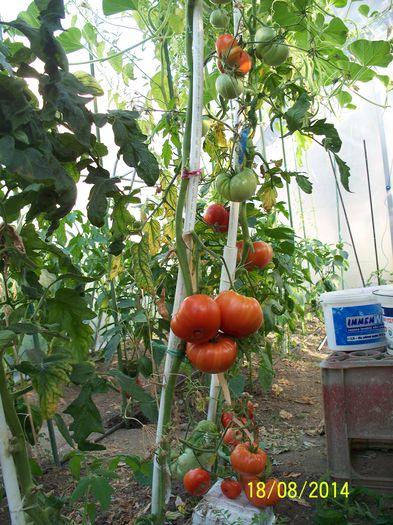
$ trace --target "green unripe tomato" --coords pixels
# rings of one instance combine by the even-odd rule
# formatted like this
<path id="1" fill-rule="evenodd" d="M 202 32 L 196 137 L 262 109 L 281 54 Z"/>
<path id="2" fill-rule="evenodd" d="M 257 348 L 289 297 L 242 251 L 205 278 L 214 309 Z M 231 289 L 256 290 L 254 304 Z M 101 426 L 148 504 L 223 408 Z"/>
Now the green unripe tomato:
<path id="1" fill-rule="evenodd" d="M 210 16 L 210 24 L 214 27 L 218 29 L 224 29 L 228 26 L 229 22 L 229 18 L 225 11 L 221 9 L 217 9 L 213 11 L 212 12 Z"/>
<path id="2" fill-rule="evenodd" d="M 198 468 L 199 464 L 194 452 L 191 448 L 186 448 L 185 450 L 172 465 L 171 468 L 173 476 L 180 481 L 184 477 L 185 473 L 194 468 Z"/>
<path id="3" fill-rule="evenodd" d="M 264 55 L 272 45 L 272 41 L 276 36 L 276 32 L 271 27 L 267 27 L 263 26 L 257 30 L 256 34 L 254 39 L 256 43 L 256 55 L 259 59 L 263 60 Z"/>
<path id="4" fill-rule="evenodd" d="M 234 99 L 238 97 L 244 91 L 243 82 L 239 79 L 235 77 L 225 73 L 219 75 L 216 80 L 216 87 L 217 93 L 226 99 Z"/>
<path id="5" fill-rule="evenodd" d="M 217 177 L 215 182 L 218 193 L 224 198 L 230 201 L 238 202 L 242 202 L 252 197 L 255 193 L 258 181 L 255 173 L 251 168 L 246 168 L 242 171 L 232 176 L 227 173 L 220 173 Z"/>
<path id="6" fill-rule="evenodd" d="M 262 58 L 263 62 L 271 66 L 278 66 L 285 62 L 289 54 L 289 50 L 288 46 L 280 43 L 275 43 L 265 52 Z"/>

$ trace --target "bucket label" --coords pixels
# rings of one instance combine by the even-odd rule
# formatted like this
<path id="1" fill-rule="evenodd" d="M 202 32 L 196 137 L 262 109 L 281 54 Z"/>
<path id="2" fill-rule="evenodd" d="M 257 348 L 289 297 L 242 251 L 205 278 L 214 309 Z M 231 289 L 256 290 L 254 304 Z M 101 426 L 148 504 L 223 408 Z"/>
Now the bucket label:
<path id="1" fill-rule="evenodd" d="M 385 329 L 385 333 L 387 344 L 389 349 L 393 349 L 393 308 L 389 307 L 382 306 L 383 313 L 383 317 Z"/>
<path id="2" fill-rule="evenodd" d="M 384 326 L 383 317 L 380 305 L 376 304 L 360 306 L 336 307 L 332 308 L 333 321 L 336 340 L 336 344 L 344 346 L 375 343 L 379 342 L 383 343 L 384 339 Z"/>

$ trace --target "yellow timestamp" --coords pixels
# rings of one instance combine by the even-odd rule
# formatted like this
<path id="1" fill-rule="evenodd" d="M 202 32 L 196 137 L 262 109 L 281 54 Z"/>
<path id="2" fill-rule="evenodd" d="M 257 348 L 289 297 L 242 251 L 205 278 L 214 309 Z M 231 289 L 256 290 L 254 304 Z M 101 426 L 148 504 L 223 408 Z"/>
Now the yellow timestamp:
<path id="1" fill-rule="evenodd" d="M 341 485 L 336 482 L 316 481 L 306 481 L 303 483 L 298 483 L 294 481 L 289 482 L 274 480 L 274 482 L 267 484 L 261 481 L 257 483 L 253 482 L 248 482 L 249 494 L 250 498 L 269 499 L 276 497 L 279 499 L 301 499 L 303 496 L 311 499 L 319 499 L 336 498 L 340 496 L 348 497 L 350 493 L 348 481 Z"/>

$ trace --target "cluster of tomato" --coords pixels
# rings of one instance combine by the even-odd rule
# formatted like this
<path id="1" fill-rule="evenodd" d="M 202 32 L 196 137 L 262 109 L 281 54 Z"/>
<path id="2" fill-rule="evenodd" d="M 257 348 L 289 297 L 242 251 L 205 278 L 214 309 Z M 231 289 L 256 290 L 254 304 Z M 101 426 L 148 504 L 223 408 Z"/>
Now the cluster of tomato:
<path id="1" fill-rule="evenodd" d="M 216 81 L 216 90 L 224 99 L 233 99 L 238 97 L 242 93 L 244 89 L 242 77 L 248 74 L 252 66 L 252 58 L 239 44 L 235 37 L 230 34 L 223 34 L 216 39 L 217 66 L 221 74 L 218 77 Z M 255 37 L 255 56 L 266 64 L 272 66 L 277 66 L 285 62 L 289 54 L 289 49 L 281 36 L 277 34 L 273 28 L 267 26 L 263 26 L 257 30 Z M 210 16 L 210 22 L 212 26 L 218 29 L 226 29 L 229 24 L 229 17 L 224 9 L 218 8 L 213 11 Z M 211 0 L 216 4 L 224 4 L 229 2 L 229 0 Z"/>
<path id="2" fill-rule="evenodd" d="M 221 74 L 217 77 L 216 84 L 217 91 L 223 98 L 230 99 L 236 98 L 242 93 L 244 88 L 242 79 L 250 70 L 252 66 L 252 60 L 250 56 L 245 50 L 241 48 L 233 35 L 229 34 L 223 34 L 218 37 L 216 41 L 216 51 L 218 56 L 217 61 L 217 66 Z"/>
<path id="3" fill-rule="evenodd" d="M 279 501 L 279 480 L 266 477 L 266 467 L 268 463 L 268 455 L 258 444 L 246 439 L 257 429 L 254 419 L 254 406 L 249 400 L 245 406 L 235 405 L 223 412 L 221 416 L 221 422 L 223 429 L 223 443 L 229 447 L 231 451 L 229 459 L 233 475 L 222 480 L 220 487 L 223 494 L 230 499 L 237 499 L 243 491 L 252 505 L 259 507 L 275 506 Z M 211 477 L 209 472 L 203 468 L 198 467 L 190 470 L 184 475 L 183 482 L 185 490 L 195 496 L 200 496 L 206 493 L 211 485 Z M 261 490 L 261 482 L 263 482 L 262 486 L 264 490 Z"/>
<path id="4" fill-rule="evenodd" d="M 257 431 L 254 416 L 254 406 L 249 400 L 239 415 L 232 411 L 224 411 L 221 416 L 221 421 L 224 431 L 223 442 L 231 449 L 230 462 L 232 469 L 236 475 L 236 479 L 230 478 L 224 479 L 221 483 L 221 489 L 224 495 L 231 499 L 237 499 L 243 490 L 248 500 L 255 506 L 259 507 L 276 505 L 279 501 L 278 492 L 278 480 L 272 478 L 266 480 L 265 471 L 268 460 L 266 452 L 259 447 L 257 443 L 253 443 L 247 438 Z M 262 480 L 265 484 L 265 491 L 261 494 L 257 489 L 258 485 Z"/>
<path id="5" fill-rule="evenodd" d="M 196 369 L 209 373 L 222 373 L 229 369 L 236 360 L 237 350 L 237 342 L 232 338 L 239 338 L 247 336 L 258 330 L 263 322 L 263 312 L 259 303 L 256 299 L 239 294 L 234 291 L 229 290 L 222 292 L 214 299 L 204 294 L 195 294 L 186 298 L 171 321 L 171 328 L 175 335 L 187 342 L 186 349 L 186 354 L 190 362 Z"/>
<path id="6" fill-rule="evenodd" d="M 253 242 L 253 250 L 250 249 L 245 262 L 244 266 L 248 271 L 265 268 L 272 261 L 273 253 L 272 246 L 264 241 Z M 223 233 L 228 231 L 229 219 L 230 214 L 226 208 L 221 204 L 213 203 L 208 206 L 205 211 L 203 217 L 204 221 L 215 228 L 219 232 Z M 238 241 L 236 245 L 238 249 L 237 260 L 240 261 L 244 245 L 244 241 Z"/>

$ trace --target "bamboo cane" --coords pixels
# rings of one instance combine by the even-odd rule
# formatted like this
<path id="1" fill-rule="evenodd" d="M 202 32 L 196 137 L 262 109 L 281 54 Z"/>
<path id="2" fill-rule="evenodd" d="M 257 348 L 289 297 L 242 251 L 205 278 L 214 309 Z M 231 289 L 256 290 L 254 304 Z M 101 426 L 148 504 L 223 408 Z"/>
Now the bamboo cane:
<path id="1" fill-rule="evenodd" d="M 21 496 L 15 466 L 12 455 L 10 452 L 10 432 L 6 422 L 2 399 L 0 395 L 0 462 L 4 487 L 6 493 L 8 506 L 12 525 L 26 525 Z"/>
<path id="2" fill-rule="evenodd" d="M 193 7 L 192 36 L 192 97 L 191 144 L 189 158 L 189 166 L 190 172 L 197 172 L 200 167 L 200 162 L 202 131 L 203 80 L 203 0 L 195 0 Z M 173 394 L 174 382 L 172 377 L 172 385 L 168 389 L 168 384 L 173 374 L 176 362 L 180 359 L 167 352 L 165 361 L 156 436 L 156 454 L 154 460 L 152 490 L 152 514 L 159 517 L 158 521 L 162 522 L 163 507 L 170 493 L 169 478 L 169 472 L 162 473 L 163 467 L 159 460 L 158 455 L 165 428 L 168 405 Z M 193 231 L 196 219 L 196 210 L 198 193 L 199 175 L 190 178 L 188 182 L 186 207 L 184 221 L 183 234 L 188 235 Z M 173 311 L 174 315 L 177 311 L 186 294 L 184 279 L 181 271 L 179 271 L 177 281 Z M 171 330 L 168 340 L 168 351 L 178 348 L 180 341 Z M 165 485 L 165 494 L 162 494 L 163 484 Z"/>

